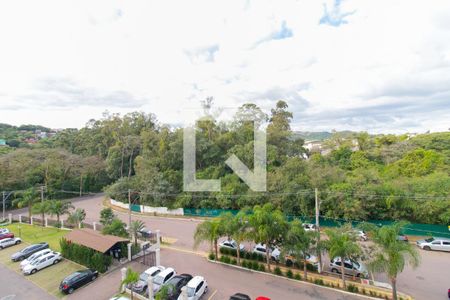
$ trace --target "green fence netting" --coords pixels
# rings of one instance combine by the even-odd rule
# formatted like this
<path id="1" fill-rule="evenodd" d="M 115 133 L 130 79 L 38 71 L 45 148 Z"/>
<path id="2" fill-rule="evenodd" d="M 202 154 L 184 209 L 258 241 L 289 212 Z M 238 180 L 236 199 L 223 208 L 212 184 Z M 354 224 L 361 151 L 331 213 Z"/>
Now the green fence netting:
<path id="1" fill-rule="evenodd" d="M 450 226 L 429 224 L 425 224 L 411 223 L 404 227 L 402 233 L 407 235 L 422 236 L 426 236 L 445 237 L 450 238 Z M 225 212 L 230 212 L 235 214 L 240 210 L 222 209 L 209 209 L 203 208 L 199 209 L 191 208 L 184 208 L 184 215 L 188 216 L 209 217 L 216 217 Z M 356 227 L 361 223 L 361 221 L 339 220 L 324 217 L 320 217 L 319 220 L 321 227 L 337 227 L 350 222 Z M 315 223 L 315 218 L 311 217 L 293 216 L 287 216 L 287 220 L 291 221 L 295 219 L 299 219 L 303 222 L 308 223 Z M 383 220 L 369 220 L 368 222 L 380 226 L 392 224 L 395 221 Z"/>

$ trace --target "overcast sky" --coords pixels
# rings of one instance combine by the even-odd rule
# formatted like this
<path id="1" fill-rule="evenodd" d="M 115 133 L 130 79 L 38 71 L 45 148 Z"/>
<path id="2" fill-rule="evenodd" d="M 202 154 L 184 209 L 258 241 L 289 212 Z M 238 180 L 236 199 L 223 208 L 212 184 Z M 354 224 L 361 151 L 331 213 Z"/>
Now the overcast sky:
<path id="1" fill-rule="evenodd" d="M 155 113 L 162 123 L 180 124 L 194 116 L 201 100 L 208 96 L 214 96 L 216 107 L 224 107 L 227 113 L 245 102 L 255 102 L 268 112 L 278 99 L 286 100 L 295 116 L 292 127 L 297 130 L 367 130 L 371 132 L 416 132 L 448 130 L 450 124 L 450 1 L 394 1 L 390 0 L 294 1 L 211 1 L 43 1 L 2 1 L 0 5 L 0 122 L 15 125 L 33 123 L 55 128 L 82 127 L 90 118 L 100 118 L 105 110 L 124 113 L 136 110 Z"/>

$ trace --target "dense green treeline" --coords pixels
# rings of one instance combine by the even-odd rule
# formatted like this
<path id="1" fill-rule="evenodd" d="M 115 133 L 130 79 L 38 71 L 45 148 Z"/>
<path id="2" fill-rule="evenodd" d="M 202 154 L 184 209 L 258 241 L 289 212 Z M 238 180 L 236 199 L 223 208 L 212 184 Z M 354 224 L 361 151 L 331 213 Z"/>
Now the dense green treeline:
<path id="1" fill-rule="evenodd" d="M 290 124 L 293 116 L 285 102 L 279 101 L 268 115 L 253 104 L 245 104 L 236 113 L 234 119 L 227 123 L 204 119 L 198 122 L 196 129 L 196 158 L 197 178 L 210 179 L 221 179 L 223 191 L 215 193 L 183 193 L 183 129 L 160 124 L 154 115 L 137 112 L 121 116 L 117 114 L 105 114 L 101 120 L 91 120 L 82 130 L 66 129 L 49 138 L 42 140 L 31 150 L 17 150 L 0 157 L 0 188 L 13 189 L 42 184 L 65 189 L 79 190 L 81 172 L 85 178 L 86 192 L 108 184 L 104 191 L 117 200 L 127 201 L 127 190 L 132 189 L 133 202 L 150 205 L 174 207 L 196 207 L 237 209 L 271 202 L 286 214 L 312 216 L 314 211 L 314 188 L 318 188 L 321 201 L 321 214 L 327 217 L 351 220 L 384 219 L 406 219 L 414 222 L 446 224 L 450 222 L 450 182 L 449 173 L 450 151 L 450 132 L 425 134 L 416 136 L 400 135 L 370 135 L 366 133 L 334 133 L 322 143 L 322 152 L 310 152 L 303 147 L 304 141 L 291 131 Z M 253 169 L 253 124 L 247 121 L 250 115 L 255 120 L 260 131 L 267 121 L 267 167 L 268 193 L 253 193 L 247 186 L 224 162 L 232 154 L 237 155 L 249 168 Z M 15 170 L 14 163 L 22 166 Z M 51 164 L 53 158 L 60 162 Z"/>

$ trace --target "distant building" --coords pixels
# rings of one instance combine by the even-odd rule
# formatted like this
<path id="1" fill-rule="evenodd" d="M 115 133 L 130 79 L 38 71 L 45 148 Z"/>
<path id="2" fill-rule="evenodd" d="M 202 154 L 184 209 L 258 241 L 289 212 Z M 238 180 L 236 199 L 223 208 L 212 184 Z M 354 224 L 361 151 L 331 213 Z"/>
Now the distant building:
<path id="1" fill-rule="evenodd" d="M 6 140 L 2 139 L 0 139 L 0 146 L 6 146 L 7 144 L 6 145 Z"/>

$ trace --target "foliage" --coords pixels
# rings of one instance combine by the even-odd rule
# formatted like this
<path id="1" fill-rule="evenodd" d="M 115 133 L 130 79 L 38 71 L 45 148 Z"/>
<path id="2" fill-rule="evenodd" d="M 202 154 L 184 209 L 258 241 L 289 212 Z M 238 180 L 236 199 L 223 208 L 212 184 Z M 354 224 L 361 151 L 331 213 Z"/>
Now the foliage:
<path id="1" fill-rule="evenodd" d="M 48 213 L 51 215 L 56 215 L 58 224 L 60 221 L 60 216 L 66 214 L 67 214 L 71 211 L 69 210 L 74 208 L 74 207 L 71 203 L 71 202 L 59 200 L 50 200 L 48 201 L 49 209 Z"/>
<path id="2" fill-rule="evenodd" d="M 13 205 L 15 205 L 20 208 L 24 207 L 28 207 L 28 211 L 29 217 L 30 219 L 32 215 L 32 207 L 38 200 L 39 202 L 39 198 L 36 192 L 33 188 L 30 188 L 22 192 L 17 193 L 18 197 L 13 201 Z"/>
<path id="3" fill-rule="evenodd" d="M 100 222 L 103 226 L 107 226 L 111 224 L 112 222 L 116 217 L 112 209 L 108 207 L 109 208 L 105 208 L 100 211 Z"/>
<path id="4" fill-rule="evenodd" d="M 78 208 L 74 211 L 75 212 L 70 213 L 68 219 L 67 219 L 69 223 L 74 224 L 75 224 L 79 227 L 81 227 L 82 222 L 84 221 L 86 217 L 86 213 L 84 209 Z"/>
<path id="5" fill-rule="evenodd" d="M 138 273 L 134 271 L 130 268 L 127 268 L 126 274 L 124 279 L 122 280 L 121 285 L 121 286 L 125 286 L 132 285 L 138 282 L 139 280 L 139 273 Z M 133 299 L 133 289 L 129 289 L 131 290 L 131 299 Z"/>
<path id="6" fill-rule="evenodd" d="M 78 263 L 86 266 L 86 267 L 94 269 L 102 273 L 106 272 L 112 261 L 111 257 L 94 250 L 81 245 L 76 244 L 66 240 L 65 238 L 61 238 L 60 243 L 61 253 L 63 257 Z"/>
<path id="7" fill-rule="evenodd" d="M 103 227 L 102 232 L 104 234 L 112 235 L 122 237 L 128 237 L 128 233 L 126 229 L 126 224 L 118 218 L 114 218 L 111 224 L 107 225 Z"/>
<path id="8" fill-rule="evenodd" d="M 194 248 L 197 248 L 200 243 L 206 241 L 210 243 L 211 248 L 211 252 L 214 251 L 215 259 L 219 258 L 218 257 L 218 240 L 223 234 L 223 224 L 217 219 L 210 219 L 212 220 L 207 220 L 199 224 L 196 229 L 194 236 Z"/>
<path id="9" fill-rule="evenodd" d="M 139 220 L 134 220 L 131 222 L 130 229 L 130 233 L 134 238 L 134 244 L 137 245 L 137 237 L 139 232 L 144 229 L 145 225 L 143 221 Z"/>

